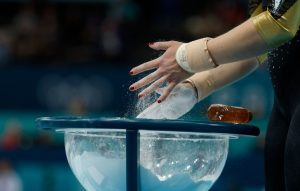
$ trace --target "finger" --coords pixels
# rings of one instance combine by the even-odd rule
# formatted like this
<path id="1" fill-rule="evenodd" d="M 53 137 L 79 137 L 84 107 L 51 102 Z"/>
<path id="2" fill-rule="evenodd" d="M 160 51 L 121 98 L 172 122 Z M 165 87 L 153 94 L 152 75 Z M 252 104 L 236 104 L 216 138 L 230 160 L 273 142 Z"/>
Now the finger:
<path id="1" fill-rule="evenodd" d="M 160 103 L 166 99 L 176 85 L 177 83 L 175 82 L 171 82 L 164 90 L 163 94 L 159 97 L 157 102 Z"/>
<path id="2" fill-rule="evenodd" d="M 159 50 L 166 50 L 174 44 L 174 41 L 167 41 L 165 42 L 161 42 L 149 43 L 149 45 L 152 49 Z"/>
<path id="3" fill-rule="evenodd" d="M 159 79 L 153 83 L 148 87 L 145 89 L 140 93 L 139 93 L 138 97 L 140 98 L 145 96 L 151 93 L 160 87 L 167 79 L 169 75 L 165 75 L 167 76 L 164 76 Z"/>
<path id="4" fill-rule="evenodd" d="M 156 59 L 146 62 L 138 66 L 131 69 L 130 74 L 132 75 L 136 75 L 143 72 L 153 69 L 158 67 L 159 62 L 159 58 L 156 58 Z"/>
<path id="5" fill-rule="evenodd" d="M 150 84 L 152 82 L 160 77 L 161 77 L 159 73 L 157 71 L 156 69 L 156 71 L 148 75 L 137 82 L 133 84 L 128 88 L 132 91 L 133 91 L 145 86 L 146 85 Z"/>

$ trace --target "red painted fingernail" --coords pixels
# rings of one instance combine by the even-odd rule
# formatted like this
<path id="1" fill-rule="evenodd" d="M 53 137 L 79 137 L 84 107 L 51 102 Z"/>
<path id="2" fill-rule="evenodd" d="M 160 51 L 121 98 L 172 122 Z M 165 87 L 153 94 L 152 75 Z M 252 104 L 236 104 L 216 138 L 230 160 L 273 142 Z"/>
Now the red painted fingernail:
<path id="1" fill-rule="evenodd" d="M 133 75 L 133 72 L 131 71 L 128 73 L 131 75 Z"/>
<path id="2" fill-rule="evenodd" d="M 150 46 L 154 44 L 154 43 L 155 42 L 151 42 L 147 44 Z"/>
<path id="3" fill-rule="evenodd" d="M 138 97 L 138 98 L 142 98 L 143 96 L 143 94 L 139 94 Z"/>
<path id="4" fill-rule="evenodd" d="M 134 90 L 134 87 L 130 87 L 130 90 Z"/>
<path id="5" fill-rule="evenodd" d="M 161 103 L 161 100 L 156 101 L 159 103 Z"/>

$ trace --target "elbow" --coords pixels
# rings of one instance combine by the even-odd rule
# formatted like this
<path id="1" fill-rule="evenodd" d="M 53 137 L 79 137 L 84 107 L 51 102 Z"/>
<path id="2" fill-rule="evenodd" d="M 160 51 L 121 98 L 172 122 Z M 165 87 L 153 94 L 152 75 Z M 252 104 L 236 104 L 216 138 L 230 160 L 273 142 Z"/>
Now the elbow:
<path id="1" fill-rule="evenodd" d="M 248 59 L 240 62 L 242 63 L 240 64 L 238 69 L 238 73 L 242 75 L 242 76 L 246 76 L 256 70 L 259 66 L 259 62 L 257 58 L 250 58 L 252 59 Z"/>
<path id="2" fill-rule="evenodd" d="M 259 66 L 259 62 L 257 58 L 250 58 L 252 59 L 245 60 L 243 64 L 242 64 L 240 69 L 241 71 L 239 72 L 244 73 L 250 73 L 257 69 Z"/>
<path id="3" fill-rule="evenodd" d="M 234 69 L 236 74 L 238 74 L 242 76 L 246 75 L 253 72 L 254 71 L 260 66 L 259 62 L 257 58 L 252 58 L 248 59 L 242 60 L 235 62 L 237 63 L 233 63 L 225 64 L 221 65 L 215 69 L 213 70 L 221 71 L 228 70 L 230 67 L 227 65 L 234 65 L 234 67 L 232 66 Z"/>

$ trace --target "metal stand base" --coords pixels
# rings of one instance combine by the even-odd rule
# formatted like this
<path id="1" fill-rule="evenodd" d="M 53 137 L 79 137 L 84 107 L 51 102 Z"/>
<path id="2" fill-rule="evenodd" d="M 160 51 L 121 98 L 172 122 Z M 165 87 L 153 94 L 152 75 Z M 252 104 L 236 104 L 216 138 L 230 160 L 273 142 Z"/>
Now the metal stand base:
<path id="1" fill-rule="evenodd" d="M 138 191 L 140 190 L 139 185 L 139 180 L 138 182 L 139 176 L 139 134 L 137 130 L 128 130 L 127 128 L 126 133 L 126 185 L 127 191 Z"/>

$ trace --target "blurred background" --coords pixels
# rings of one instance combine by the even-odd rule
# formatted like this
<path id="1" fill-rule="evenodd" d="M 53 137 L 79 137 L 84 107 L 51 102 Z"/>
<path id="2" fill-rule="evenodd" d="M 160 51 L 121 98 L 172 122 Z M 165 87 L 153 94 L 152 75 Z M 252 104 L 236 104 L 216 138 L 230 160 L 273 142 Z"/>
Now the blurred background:
<path id="1" fill-rule="evenodd" d="M 39 130 L 35 126 L 35 119 L 44 116 L 78 115 L 92 117 L 110 116 L 127 117 L 134 117 L 135 113 L 136 94 L 127 91 L 129 85 L 137 79 L 129 76 L 128 72 L 131 67 L 159 56 L 162 53 L 151 50 L 146 46 L 150 42 L 160 40 L 172 40 L 187 41 L 207 36 L 214 37 L 227 31 L 248 18 L 248 0 L 154 0 L 148 1 L 126 0 L 0 0 L 0 85 L 1 89 L 0 100 L 0 191 L 40 191 L 83 190 L 71 172 L 64 153 L 63 135 Z M 198 104 L 184 119 L 203 120 L 207 108 L 212 102 L 247 107 L 254 113 L 254 119 L 252 123 L 260 127 L 262 134 L 257 138 L 242 138 L 231 141 L 229 156 L 224 171 L 211 191 L 256 191 L 263 190 L 264 179 L 263 168 L 263 160 L 264 134 L 272 105 L 272 90 L 265 63 L 255 72 L 241 81 L 219 91 Z"/>

